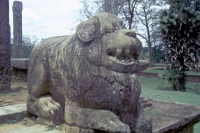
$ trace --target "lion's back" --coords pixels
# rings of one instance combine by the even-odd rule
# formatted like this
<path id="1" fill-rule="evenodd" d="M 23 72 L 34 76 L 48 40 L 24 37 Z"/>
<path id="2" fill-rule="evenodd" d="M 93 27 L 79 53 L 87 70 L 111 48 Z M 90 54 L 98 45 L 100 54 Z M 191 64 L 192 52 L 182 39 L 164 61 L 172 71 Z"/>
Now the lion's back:
<path id="1" fill-rule="evenodd" d="M 60 36 L 58 37 L 53 37 L 46 39 L 45 39 L 35 46 L 31 53 L 29 61 L 28 74 L 28 86 L 29 94 L 32 95 L 36 96 L 46 94 L 44 93 L 49 93 L 49 89 L 51 88 L 45 89 L 47 85 L 46 84 L 50 81 L 48 81 L 51 76 L 51 67 L 54 61 L 58 59 L 54 58 L 57 55 L 58 51 L 62 50 L 62 45 L 66 45 L 64 44 L 67 43 L 70 37 L 68 36 Z"/>

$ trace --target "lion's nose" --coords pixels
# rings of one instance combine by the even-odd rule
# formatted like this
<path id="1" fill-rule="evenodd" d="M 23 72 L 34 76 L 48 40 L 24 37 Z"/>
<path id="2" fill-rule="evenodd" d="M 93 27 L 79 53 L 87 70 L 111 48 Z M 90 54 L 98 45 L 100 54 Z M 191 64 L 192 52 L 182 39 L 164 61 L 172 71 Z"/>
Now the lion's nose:
<path id="1" fill-rule="evenodd" d="M 126 35 L 130 37 L 136 38 L 136 34 L 133 30 L 127 29 L 122 29 L 119 31 Z"/>

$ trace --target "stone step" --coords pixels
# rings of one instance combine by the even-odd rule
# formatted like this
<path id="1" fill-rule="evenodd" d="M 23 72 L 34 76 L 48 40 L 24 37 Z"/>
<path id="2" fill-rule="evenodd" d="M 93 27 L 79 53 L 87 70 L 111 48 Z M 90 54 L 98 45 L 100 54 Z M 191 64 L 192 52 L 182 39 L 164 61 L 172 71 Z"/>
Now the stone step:
<path id="1" fill-rule="evenodd" d="M 60 128 L 48 126 L 43 125 L 39 124 L 26 125 L 25 122 L 26 124 L 25 120 L 22 120 L 23 119 L 25 118 L 27 110 L 26 108 L 26 104 L 18 104 L 16 105 L 12 105 L 0 107 L 0 124 L 1 122 L 0 129 L 0 133 L 37 133 L 35 132 L 42 133 L 61 133 L 62 131 Z M 27 120 L 30 124 L 31 119 Z M 12 122 L 14 124 L 11 124 Z M 22 121 L 20 121 L 21 119 Z M 10 124 L 8 124 L 9 122 Z"/>
<path id="2" fill-rule="evenodd" d="M 10 133 L 61 133 L 62 131 L 61 130 L 53 129 L 49 129 L 48 126 L 40 125 L 39 124 L 29 127 L 24 127 L 24 128 L 13 131 L 8 132 Z"/>
<path id="3" fill-rule="evenodd" d="M 18 105 L 13 105 L 0 107 L 0 123 L 5 123 L 9 121 L 10 120 L 15 120 L 19 121 L 19 120 L 24 118 L 26 115 L 26 109 L 27 111 L 26 107 L 26 104 L 16 104 Z"/>

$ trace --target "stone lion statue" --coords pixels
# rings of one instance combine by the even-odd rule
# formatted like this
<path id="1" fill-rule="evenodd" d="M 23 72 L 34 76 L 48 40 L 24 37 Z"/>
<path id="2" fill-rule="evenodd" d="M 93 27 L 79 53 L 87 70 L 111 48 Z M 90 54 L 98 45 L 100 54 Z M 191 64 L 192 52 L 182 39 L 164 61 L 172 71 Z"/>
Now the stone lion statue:
<path id="1" fill-rule="evenodd" d="M 44 40 L 34 48 L 31 54 L 28 71 L 28 92 L 27 109 L 29 113 L 43 119 L 51 121 L 55 124 L 61 124 L 64 120 L 66 124 L 65 131 L 67 133 L 98 133 L 102 132 L 107 133 L 130 133 L 134 132 L 141 133 L 148 133 L 152 132 L 151 121 L 143 112 L 139 100 L 141 90 L 140 81 L 137 73 L 147 68 L 149 63 L 137 59 L 142 49 L 142 44 L 133 30 L 125 29 L 120 19 L 114 15 L 106 13 L 100 13 L 88 20 L 80 23 L 76 29 L 76 33 L 72 36 L 64 36 L 48 38 Z"/>

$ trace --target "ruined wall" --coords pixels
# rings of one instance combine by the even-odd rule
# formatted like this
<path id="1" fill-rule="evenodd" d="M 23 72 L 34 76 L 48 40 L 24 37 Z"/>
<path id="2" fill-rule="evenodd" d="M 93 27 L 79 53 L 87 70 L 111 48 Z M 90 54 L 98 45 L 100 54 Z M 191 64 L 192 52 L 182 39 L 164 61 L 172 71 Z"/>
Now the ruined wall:
<path id="1" fill-rule="evenodd" d="M 6 91 L 10 90 L 11 72 L 10 74 L 11 68 L 11 54 L 10 37 L 10 33 L 9 16 L 9 0 L 0 0 L 0 93 L 2 93 Z"/>
<path id="2" fill-rule="evenodd" d="M 13 12 L 13 45 L 14 43 L 13 52 L 13 57 L 16 58 L 21 58 L 23 57 L 22 44 L 22 2 L 16 1 L 13 2 L 13 8 L 12 6 Z"/>

